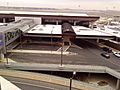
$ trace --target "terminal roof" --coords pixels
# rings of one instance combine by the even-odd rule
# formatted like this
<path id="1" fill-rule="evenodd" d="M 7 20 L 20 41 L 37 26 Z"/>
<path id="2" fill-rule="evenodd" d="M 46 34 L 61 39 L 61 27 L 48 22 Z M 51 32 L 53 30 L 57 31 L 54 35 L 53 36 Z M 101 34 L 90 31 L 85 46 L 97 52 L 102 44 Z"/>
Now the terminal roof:
<path id="1" fill-rule="evenodd" d="M 37 25 L 28 31 L 27 32 L 27 33 L 31 33 L 44 34 L 62 34 L 61 27 L 61 25 Z"/>
<path id="2" fill-rule="evenodd" d="M 46 34 L 44 35 L 48 34 L 46 35 L 52 35 L 50 34 L 54 35 L 58 34 L 61 35 L 65 32 L 62 32 L 62 26 L 60 25 L 50 25 L 46 24 L 48 25 L 37 25 L 34 27 L 24 32 L 31 34 L 44 34 L 42 35 Z M 103 32 L 102 32 L 98 30 L 91 29 L 83 26 L 72 26 L 73 30 L 73 32 L 74 32 L 76 36 L 101 36 L 99 37 L 106 36 L 114 36 L 109 33 Z"/>
<path id="3" fill-rule="evenodd" d="M 73 29 L 76 34 L 76 35 L 80 36 L 78 35 L 84 35 L 88 36 L 86 35 L 91 36 L 114 36 L 108 33 L 102 32 L 101 32 L 97 30 L 91 29 L 86 27 L 80 26 L 72 26 Z"/>

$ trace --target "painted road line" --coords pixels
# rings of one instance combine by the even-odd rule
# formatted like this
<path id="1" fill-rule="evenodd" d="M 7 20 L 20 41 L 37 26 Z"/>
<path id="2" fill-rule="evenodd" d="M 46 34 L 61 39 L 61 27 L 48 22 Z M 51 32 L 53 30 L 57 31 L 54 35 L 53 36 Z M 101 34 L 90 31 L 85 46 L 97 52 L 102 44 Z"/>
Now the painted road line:
<path id="1" fill-rule="evenodd" d="M 33 50 L 9 50 L 6 52 L 15 53 L 29 53 L 42 54 L 59 54 L 57 55 L 61 54 L 61 52 L 55 51 L 45 51 Z M 76 55 L 76 53 L 68 52 L 63 52 L 63 55 Z"/>
<path id="2" fill-rule="evenodd" d="M 17 63 L 17 62 L 9 58 L 6 59 L 6 58 L 1 62 L 8 62 L 13 63 Z"/>

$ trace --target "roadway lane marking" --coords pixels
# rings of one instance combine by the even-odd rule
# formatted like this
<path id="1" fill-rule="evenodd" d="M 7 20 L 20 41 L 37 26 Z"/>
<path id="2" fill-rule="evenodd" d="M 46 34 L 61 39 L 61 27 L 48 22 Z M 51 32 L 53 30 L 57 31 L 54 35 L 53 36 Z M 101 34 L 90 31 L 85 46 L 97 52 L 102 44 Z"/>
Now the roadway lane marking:
<path id="1" fill-rule="evenodd" d="M 13 63 L 17 63 L 17 62 L 9 58 L 8 57 L 8 62 Z M 3 62 L 7 62 L 7 61 L 6 57 L 3 61 Z"/>
<path id="2" fill-rule="evenodd" d="M 61 47 L 56 51 L 61 52 L 61 50 L 62 48 L 63 50 L 62 51 L 65 52 L 71 47 L 69 46 L 65 46 Z"/>
<path id="3" fill-rule="evenodd" d="M 47 51 L 39 50 L 9 50 L 6 52 L 15 53 L 31 53 L 38 54 L 42 53 L 40 54 L 61 54 L 61 52 L 53 51 L 52 52 L 52 53 L 51 52 L 51 51 Z M 68 54 L 70 53 L 68 52 L 63 52 L 63 54 L 67 55 Z"/>
<path id="4" fill-rule="evenodd" d="M 23 82 L 15 81 L 12 80 L 11 82 L 14 83 L 18 84 L 16 83 L 21 84 L 22 84 L 30 86 L 32 86 L 36 87 L 49 89 L 54 90 L 60 90 L 58 89 L 46 86 L 44 86 L 33 84 Z"/>

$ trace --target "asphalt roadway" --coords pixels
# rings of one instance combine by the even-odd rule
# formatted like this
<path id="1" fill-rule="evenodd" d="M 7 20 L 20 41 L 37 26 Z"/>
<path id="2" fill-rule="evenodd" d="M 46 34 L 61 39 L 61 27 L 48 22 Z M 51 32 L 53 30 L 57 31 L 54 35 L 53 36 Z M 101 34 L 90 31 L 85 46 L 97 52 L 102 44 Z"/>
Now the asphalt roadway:
<path id="1" fill-rule="evenodd" d="M 70 47 L 67 51 L 75 53 L 77 53 L 77 55 L 63 55 L 62 61 L 63 59 L 63 64 L 80 65 L 91 65 L 106 66 L 113 69 L 118 70 L 120 70 L 120 58 L 117 57 L 112 54 L 114 53 L 110 53 L 110 58 L 108 59 L 102 56 L 101 55 L 102 52 L 104 52 L 101 48 L 87 41 L 83 40 L 79 40 L 79 44 L 77 44 L 77 47 L 75 44 Z M 26 53 L 13 53 L 9 55 L 9 58 L 13 59 L 14 61 L 26 63 L 38 63 L 49 64 L 47 63 L 52 64 L 60 64 L 61 60 L 61 55 L 45 54 L 38 54 L 28 53 L 30 54 Z M 23 45 L 23 48 L 21 49 L 35 50 L 33 49 L 38 50 L 44 50 L 42 49 L 49 50 L 56 50 L 60 48 L 59 46 L 51 46 L 43 45 L 45 46 L 38 44 L 26 44 L 28 45 Z M 18 48 L 19 50 L 19 47 Z"/>
<path id="2" fill-rule="evenodd" d="M 14 84 L 23 90 L 69 90 L 69 87 L 67 87 L 59 85 L 48 83 L 40 81 L 33 80 L 20 78 L 6 76 L 2 76 L 5 78 L 10 81 L 10 82 Z M 79 90 L 77 89 L 71 88 L 73 89 L 71 90 Z"/>

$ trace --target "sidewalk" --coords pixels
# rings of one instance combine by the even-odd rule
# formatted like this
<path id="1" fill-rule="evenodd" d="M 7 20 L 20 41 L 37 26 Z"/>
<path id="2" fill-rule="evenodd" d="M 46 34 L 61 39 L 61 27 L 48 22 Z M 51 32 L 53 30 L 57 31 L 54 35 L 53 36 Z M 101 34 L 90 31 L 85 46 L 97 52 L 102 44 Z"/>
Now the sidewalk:
<path id="1" fill-rule="evenodd" d="M 6 52 L 15 53 L 35 53 L 48 54 L 61 54 L 61 52 L 59 51 L 48 51 L 36 50 L 9 50 Z M 76 53 L 68 52 L 64 51 L 66 52 L 62 52 L 63 55 L 76 55 Z"/>

